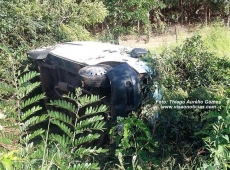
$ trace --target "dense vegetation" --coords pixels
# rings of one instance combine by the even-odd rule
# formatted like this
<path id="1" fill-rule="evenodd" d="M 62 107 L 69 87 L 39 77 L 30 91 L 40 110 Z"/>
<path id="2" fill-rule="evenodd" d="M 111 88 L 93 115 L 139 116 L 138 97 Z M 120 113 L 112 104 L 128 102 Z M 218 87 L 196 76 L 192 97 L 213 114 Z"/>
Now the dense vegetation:
<path id="1" fill-rule="evenodd" d="M 229 143 L 230 127 L 230 106 L 229 102 L 230 94 L 230 67 L 228 30 L 222 27 L 229 24 L 229 1 L 223 0 L 172 1 L 148 0 L 141 1 L 133 0 L 118 1 L 115 3 L 110 0 L 97 1 L 86 0 L 80 1 L 64 0 L 42 1 L 12 0 L 0 0 L 1 17 L 0 28 L 0 148 L 0 169 L 143 169 L 226 169 L 230 167 L 230 147 Z M 24 55 L 27 50 L 45 45 L 74 40 L 93 40 L 95 36 L 101 40 L 117 43 L 120 35 L 128 33 L 151 36 L 152 32 L 162 33 L 168 25 L 172 23 L 190 24 L 196 22 L 207 23 L 213 20 L 225 20 L 210 27 L 209 34 L 198 33 L 175 47 L 165 49 L 154 57 L 143 58 L 157 71 L 157 77 L 153 79 L 153 88 L 156 79 L 163 92 L 163 99 L 159 105 L 159 119 L 153 119 L 155 113 L 154 102 L 150 97 L 143 101 L 143 106 L 139 114 L 133 113 L 126 119 L 121 118 L 110 130 L 109 134 L 110 140 L 100 148 L 95 145 L 107 127 L 103 113 L 107 111 L 106 106 L 90 107 L 88 105 L 101 100 L 96 96 L 83 96 L 77 88 L 75 95 L 71 94 L 63 101 L 59 100 L 51 102 L 52 107 L 56 109 L 46 112 L 40 101 L 46 96 L 39 92 L 40 83 L 36 79 L 39 75 L 34 69 L 34 64 Z M 213 106 L 213 108 L 179 109 L 171 101 L 203 101 L 205 106 Z M 70 111 L 76 114 L 77 119 L 75 120 L 63 113 Z M 85 116 L 77 114 L 81 108 L 85 108 Z M 214 105 L 207 102 L 216 101 Z M 172 110 L 166 107 L 172 106 Z"/>

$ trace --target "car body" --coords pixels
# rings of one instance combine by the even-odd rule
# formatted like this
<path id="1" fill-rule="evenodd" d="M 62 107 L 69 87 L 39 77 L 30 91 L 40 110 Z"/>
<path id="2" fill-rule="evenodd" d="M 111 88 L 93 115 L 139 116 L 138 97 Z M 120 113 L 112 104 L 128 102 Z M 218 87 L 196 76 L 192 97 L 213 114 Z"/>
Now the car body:
<path id="1" fill-rule="evenodd" d="M 121 116 L 125 117 L 129 113 L 133 111 L 137 111 L 141 103 L 144 94 L 141 86 L 147 83 L 147 75 L 152 74 L 152 71 L 147 64 L 141 60 L 142 56 L 148 53 L 146 50 L 139 48 L 131 48 L 107 43 L 86 41 L 78 41 L 72 42 L 61 43 L 53 46 L 45 47 L 33 50 L 27 52 L 28 56 L 36 61 L 41 75 L 41 82 L 43 91 L 44 91 L 49 99 L 55 99 L 60 97 L 64 94 L 75 89 L 75 88 L 80 87 L 85 94 L 95 94 L 106 97 L 102 101 L 109 106 L 111 113 L 116 116 L 114 117 Z"/>

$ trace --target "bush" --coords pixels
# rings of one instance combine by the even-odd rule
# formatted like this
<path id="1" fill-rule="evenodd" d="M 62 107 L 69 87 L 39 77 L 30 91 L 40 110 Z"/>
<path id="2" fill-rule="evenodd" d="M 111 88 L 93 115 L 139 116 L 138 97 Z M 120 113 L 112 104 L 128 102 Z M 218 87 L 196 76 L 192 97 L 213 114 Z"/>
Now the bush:
<path id="1" fill-rule="evenodd" d="M 160 154 L 164 157 L 163 166 L 169 166 L 173 168 L 185 167 L 188 168 L 198 168 L 201 162 L 212 161 L 206 156 L 210 154 L 212 158 L 214 158 L 213 153 L 214 149 L 212 145 L 206 153 L 205 146 L 211 146 L 207 144 L 207 139 L 210 139 L 211 134 L 207 134 L 205 129 L 212 124 L 218 124 L 219 120 L 218 116 L 222 115 L 226 115 L 227 102 L 230 96 L 229 89 L 230 69 L 229 65 L 230 63 L 228 59 L 223 57 L 217 57 L 215 53 L 209 51 L 199 35 L 196 35 L 191 38 L 187 39 L 182 45 L 171 50 L 165 50 L 160 56 L 161 63 L 160 68 L 162 81 L 161 82 L 164 93 L 163 100 L 167 103 L 160 106 L 171 105 L 173 109 L 162 109 L 160 115 L 159 124 L 160 124 L 156 130 L 159 142 Z M 186 102 L 199 100 L 203 102 L 202 105 L 206 106 L 205 101 L 216 101 L 220 102 L 214 110 L 216 114 L 215 118 L 206 116 L 213 112 L 213 110 L 207 109 L 176 109 L 172 106 L 181 104 L 174 104 L 169 100 L 185 102 L 182 104 L 187 106 Z M 220 166 L 221 168 L 226 167 L 227 161 L 226 157 Z M 225 136 L 229 136 L 229 132 L 220 132 Z M 203 138 L 205 138 L 206 144 L 204 143 Z M 225 118 L 221 118 L 226 123 Z M 215 136 L 214 130 L 212 136 Z M 225 149 L 224 153 L 229 151 Z"/>
<path id="2" fill-rule="evenodd" d="M 111 132 L 111 137 L 114 142 L 115 147 L 115 151 L 116 159 L 117 157 L 119 163 L 118 167 L 121 169 L 150 169 L 155 167 L 155 168 L 159 166 L 159 161 L 156 157 L 155 152 L 156 147 L 157 149 L 157 143 L 153 138 L 150 129 L 145 122 L 139 118 L 136 114 L 132 114 L 130 117 L 126 118 L 122 118 L 118 119 L 117 125 L 112 128 L 110 134 Z"/>
<path id="3" fill-rule="evenodd" d="M 22 164 L 18 166 L 24 169 L 39 166 L 41 162 L 48 163 L 42 168 L 51 166 L 53 156 L 49 154 L 49 160 L 47 156 L 47 162 L 44 161 L 42 153 L 38 153 L 38 159 L 43 159 L 43 161 L 39 160 L 31 155 L 25 155 L 34 152 L 33 143 L 26 143 L 36 137 L 40 137 L 46 132 L 42 129 L 37 129 L 34 133 L 27 136 L 24 140 L 25 147 L 19 143 L 20 139 L 20 135 L 25 135 L 30 127 L 46 120 L 50 116 L 46 114 L 41 116 L 42 107 L 38 104 L 45 94 L 31 95 L 39 84 L 35 80 L 38 73 L 28 72 L 32 64 L 26 57 L 26 51 L 39 47 L 65 41 L 76 40 L 89 40 L 91 37 L 86 27 L 102 21 L 108 13 L 102 2 L 98 2 L 84 1 L 78 2 L 70 0 L 60 1 L 9 1 L 4 0 L 0 2 L 1 13 L 0 34 L 0 92 L 0 115 L 5 118 L 0 120 L 0 160 L 4 165 L 11 166 L 13 160 L 23 161 L 28 158 L 27 163 L 31 160 L 31 164 Z M 44 147 L 49 144 L 44 141 L 44 146 L 40 145 L 38 147 L 38 152 L 51 150 Z M 31 84 L 28 80 L 32 80 L 36 82 Z M 20 149 L 26 149 L 20 153 Z M 56 149 L 54 142 L 52 146 Z M 93 152 L 97 149 L 91 148 Z M 89 162 L 88 168 L 92 165 Z M 0 164 L 0 169 L 2 169 L 2 164 Z M 8 151 L 13 150 L 12 153 Z M 23 157 L 23 160 L 19 159 Z"/>

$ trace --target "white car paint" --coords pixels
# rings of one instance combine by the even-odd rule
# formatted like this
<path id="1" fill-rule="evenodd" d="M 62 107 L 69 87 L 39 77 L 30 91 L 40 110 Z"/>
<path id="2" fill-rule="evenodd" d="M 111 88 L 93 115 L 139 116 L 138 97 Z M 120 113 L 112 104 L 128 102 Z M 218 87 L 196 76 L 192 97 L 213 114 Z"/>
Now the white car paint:
<path id="1" fill-rule="evenodd" d="M 140 58 L 135 58 L 131 57 L 130 53 L 132 50 L 132 48 L 123 46 L 105 43 L 100 42 L 84 41 L 78 41 L 74 42 L 69 42 L 55 45 L 55 46 L 44 47 L 42 48 L 29 51 L 28 54 L 33 57 L 35 58 L 39 57 L 39 59 L 45 58 L 48 54 L 51 54 L 60 58 L 81 64 L 90 65 L 94 65 L 105 62 L 121 62 L 121 63 L 125 62 L 131 66 L 133 68 L 139 73 L 152 73 L 151 69 L 146 65 L 148 64 L 144 62 L 139 59 Z"/>

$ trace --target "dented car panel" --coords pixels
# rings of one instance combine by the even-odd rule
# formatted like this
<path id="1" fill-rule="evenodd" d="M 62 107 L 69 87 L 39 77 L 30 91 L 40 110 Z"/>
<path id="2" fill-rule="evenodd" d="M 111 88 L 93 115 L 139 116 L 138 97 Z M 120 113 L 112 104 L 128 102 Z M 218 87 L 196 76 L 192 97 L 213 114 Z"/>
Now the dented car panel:
<path id="1" fill-rule="evenodd" d="M 130 111 L 135 111 L 139 108 L 142 98 L 141 84 L 146 83 L 145 78 L 147 74 L 152 74 L 152 70 L 148 67 L 146 63 L 140 60 L 143 55 L 148 54 L 146 50 L 139 48 L 132 48 L 116 45 L 98 42 L 80 41 L 72 42 L 58 44 L 54 46 L 44 47 L 27 52 L 28 56 L 36 61 L 41 75 L 41 82 L 43 91 L 46 92 L 48 99 L 54 99 L 59 98 L 64 94 L 77 88 L 80 87 L 84 93 L 100 95 L 101 97 L 105 96 L 104 103 L 111 108 L 111 113 L 115 114 L 115 116 L 127 116 Z"/>
<path id="2" fill-rule="evenodd" d="M 137 74 L 127 63 L 124 63 L 115 67 L 114 67 L 107 72 L 108 77 L 110 81 L 111 87 L 111 104 L 114 110 L 114 113 L 118 116 L 126 117 L 129 112 L 137 110 L 139 105 L 140 105 L 141 99 L 141 94 L 140 83 Z"/>

